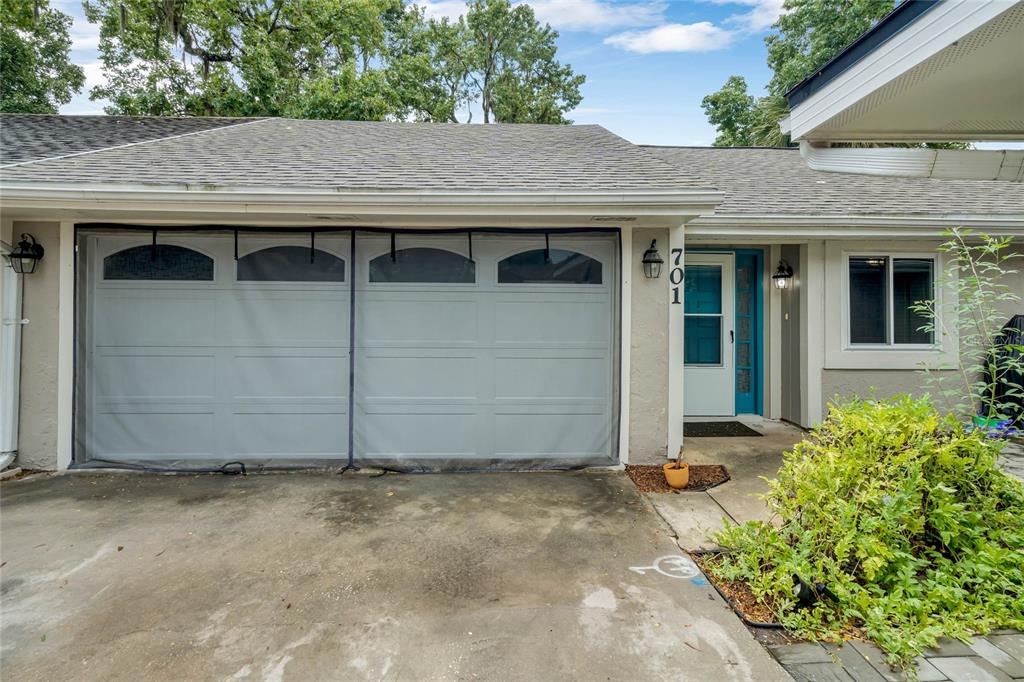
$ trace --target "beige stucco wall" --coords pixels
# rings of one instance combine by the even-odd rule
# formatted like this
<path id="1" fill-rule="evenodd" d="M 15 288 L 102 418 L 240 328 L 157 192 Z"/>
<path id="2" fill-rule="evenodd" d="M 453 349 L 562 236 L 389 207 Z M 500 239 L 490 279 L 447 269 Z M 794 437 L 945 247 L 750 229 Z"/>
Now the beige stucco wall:
<path id="1" fill-rule="evenodd" d="M 22 327 L 21 358 L 20 402 L 17 467 L 37 469 L 55 469 L 57 465 L 58 285 L 59 222 L 13 222 L 13 235 L 15 239 L 23 232 L 31 233 L 45 249 L 44 257 L 34 274 L 23 276 L 23 317 L 30 321 Z M 9 235 L 4 235 L 5 240 L 10 241 Z"/>
<path id="2" fill-rule="evenodd" d="M 628 421 L 630 450 L 628 462 L 636 464 L 660 464 L 665 462 L 668 438 L 669 366 L 668 324 L 669 310 L 666 286 L 667 266 L 660 279 L 648 279 L 642 274 L 641 255 L 655 238 L 663 257 L 667 259 L 669 236 L 668 229 L 635 229 L 632 236 L 633 256 L 629 265 L 631 269 L 630 398 L 630 412 Z"/>

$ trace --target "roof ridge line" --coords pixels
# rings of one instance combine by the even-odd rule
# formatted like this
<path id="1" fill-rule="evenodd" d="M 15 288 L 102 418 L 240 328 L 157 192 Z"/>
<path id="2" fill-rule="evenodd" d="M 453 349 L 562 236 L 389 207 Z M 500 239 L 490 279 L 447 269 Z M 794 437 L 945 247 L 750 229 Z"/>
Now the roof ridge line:
<path id="1" fill-rule="evenodd" d="M 134 142 L 78 152 L 0 165 L 0 169 L 9 169 L 43 162 L 60 160 L 117 149 L 121 149 L 155 142 L 175 139 L 236 127 L 259 123 L 274 119 L 266 117 L 248 120 L 208 129 L 187 132 Z M 223 118 L 221 117 L 193 117 L 197 118 Z"/>

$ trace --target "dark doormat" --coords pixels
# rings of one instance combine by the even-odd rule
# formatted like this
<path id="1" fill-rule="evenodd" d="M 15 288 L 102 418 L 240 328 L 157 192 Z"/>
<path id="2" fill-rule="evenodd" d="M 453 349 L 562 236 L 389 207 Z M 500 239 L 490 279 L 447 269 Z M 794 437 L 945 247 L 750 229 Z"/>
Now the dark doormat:
<path id="1" fill-rule="evenodd" d="M 738 421 L 718 421 L 714 422 L 684 422 L 684 437 L 760 437 L 762 434 Z"/>

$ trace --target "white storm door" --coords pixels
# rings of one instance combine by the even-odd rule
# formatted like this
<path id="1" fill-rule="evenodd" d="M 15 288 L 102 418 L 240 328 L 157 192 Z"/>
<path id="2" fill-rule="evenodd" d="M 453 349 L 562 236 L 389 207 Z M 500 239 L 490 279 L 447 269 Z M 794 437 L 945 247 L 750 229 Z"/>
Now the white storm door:
<path id="1" fill-rule="evenodd" d="M 697 254 L 685 255 L 684 315 L 684 415 L 689 416 L 731 416 L 735 415 L 734 254 Z"/>

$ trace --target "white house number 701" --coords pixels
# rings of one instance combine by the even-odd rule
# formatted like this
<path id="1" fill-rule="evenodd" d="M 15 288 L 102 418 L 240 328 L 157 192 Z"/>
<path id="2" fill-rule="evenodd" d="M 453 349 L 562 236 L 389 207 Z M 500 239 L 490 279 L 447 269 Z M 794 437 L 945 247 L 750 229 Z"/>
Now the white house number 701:
<path id="1" fill-rule="evenodd" d="M 684 278 L 684 270 L 681 263 L 683 253 L 683 249 L 679 248 L 673 248 L 671 252 L 672 267 L 669 274 L 669 279 L 672 286 L 672 304 L 681 304 L 681 288 Z"/>

